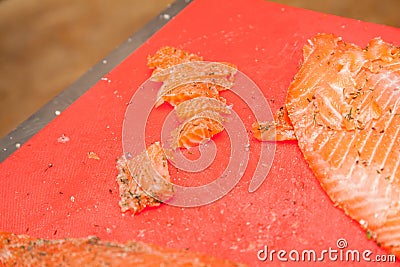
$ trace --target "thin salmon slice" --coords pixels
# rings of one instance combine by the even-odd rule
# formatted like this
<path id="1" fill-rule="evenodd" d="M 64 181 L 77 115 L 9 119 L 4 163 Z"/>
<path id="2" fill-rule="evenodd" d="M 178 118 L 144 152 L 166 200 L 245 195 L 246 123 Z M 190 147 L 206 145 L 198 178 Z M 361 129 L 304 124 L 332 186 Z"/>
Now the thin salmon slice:
<path id="1" fill-rule="evenodd" d="M 400 258 L 400 51 L 399 47 L 386 43 L 379 38 L 373 38 L 365 49 L 350 43 L 345 43 L 342 39 L 331 34 L 319 34 L 309 40 L 303 51 L 304 61 L 288 90 L 286 106 L 300 149 L 322 186 L 334 203 L 344 210 L 349 216 L 357 221 L 379 245 Z"/>
<path id="2" fill-rule="evenodd" d="M 211 110 L 205 110 L 193 116 L 185 121 L 176 129 L 172 132 L 173 142 L 172 149 L 181 148 L 188 148 L 196 146 L 210 139 L 215 135 L 223 131 L 224 130 L 223 123 L 223 118 L 218 112 Z"/>
<path id="3" fill-rule="evenodd" d="M 204 62 L 201 56 L 182 50 L 172 47 L 167 46 L 161 48 L 152 56 L 148 56 L 148 66 L 154 70 L 150 79 L 155 82 L 164 82 L 157 95 L 156 108 L 165 102 L 170 103 L 173 107 L 187 100 L 200 96 L 209 97 L 220 99 L 219 92 L 229 89 L 233 86 L 233 76 L 237 71 L 237 67 L 233 64 L 224 62 L 220 63 L 214 62 Z"/>
<path id="4" fill-rule="evenodd" d="M 154 69 L 153 74 L 155 74 L 160 71 L 182 63 L 193 61 L 202 61 L 202 57 L 198 55 L 173 47 L 169 46 L 162 47 L 152 56 L 149 55 L 147 59 L 147 64 L 150 69 Z"/>
<path id="5" fill-rule="evenodd" d="M 157 51 L 155 55 L 148 57 L 148 66 L 155 69 L 150 79 L 153 81 L 163 83 L 157 94 L 156 107 L 166 102 L 176 107 L 176 113 L 183 122 L 172 134 L 173 138 L 172 148 L 188 148 L 196 146 L 208 140 L 213 136 L 224 130 L 221 113 L 229 114 L 230 112 L 226 105 L 226 100 L 219 95 L 220 91 L 228 90 L 232 88 L 234 84 L 234 76 L 237 72 L 237 68 L 234 64 L 223 62 L 206 62 L 199 58 L 189 52 L 169 47 L 165 47 Z"/>
<path id="6" fill-rule="evenodd" d="M 198 97 L 186 101 L 180 104 L 175 107 L 175 112 L 180 120 L 184 120 L 188 119 L 203 111 L 210 110 L 217 111 L 215 112 L 226 114 L 230 114 L 231 112 L 232 106 L 228 106 L 225 102 L 213 98 L 205 97 Z"/>
<path id="7" fill-rule="evenodd" d="M 204 97 L 213 98 L 218 100 L 225 101 L 219 94 L 220 89 L 218 85 L 207 83 L 191 82 L 193 83 L 184 84 L 176 87 L 164 94 L 159 96 L 157 101 L 155 107 L 158 107 L 165 102 L 166 102 L 173 106 L 176 106 L 186 101 L 199 97 Z"/>
<path id="8" fill-rule="evenodd" d="M 244 265 L 221 259 L 211 256 L 185 250 L 175 250 L 151 245 L 141 242 L 130 241 L 124 244 L 115 242 L 103 241 L 96 237 L 82 238 L 74 238 L 54 240 L 50 240 L 35 238 L 25 235 L 18 235 L 10 233 L 0 233 L 0 266 L 122 266 L 135 266 L 139 267 L 158 266 L 227 266 L 244 266 Z"/>
<path id="9" fill-rule="evenodd" d="M 207 94 L 212 94 L 214 98 L 218 99 L 219 92 L 232 88 L 234 81 L 234 75 L 237 71 L 237 69 L 226 63 L 210 62 L 186 62 L 152 74 L 151 79 L 152 81 L 163 82 L 163 83 L 157 95 L 157 106 L 168 100 L 172 106 L 175 98 L 179 99 L 184 92 L 186 98 L 192 98 L 200 96 L 212 96 Z"/>
<path id="10" fill-rule="evenodd" d="M 134 214 L 139 212 L 148 207 L 158 206 L 162 202 L 166 201 L 172 197 L 174 192 L 173 186 L 170 182 L 170 176 L 168 171 L 167 158 L 159 142 L 155 142 L 140 154 L 132 158 L 128 158 L 123 155 L 117 162 L 117 168 L 119 172 L 117 179 L 121 199 L 119 203 L 122 212 L 129 210 Z"/>

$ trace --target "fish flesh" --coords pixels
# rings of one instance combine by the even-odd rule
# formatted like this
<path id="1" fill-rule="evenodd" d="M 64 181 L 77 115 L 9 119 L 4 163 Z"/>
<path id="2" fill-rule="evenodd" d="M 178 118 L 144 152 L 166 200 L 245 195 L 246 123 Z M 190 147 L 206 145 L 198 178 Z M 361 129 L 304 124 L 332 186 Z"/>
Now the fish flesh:
<path id="1" fill-rule="evenodd" d="M 158 206 L 172 197 L 174 193 L 174 189 L 172 183 L 170 183 L 170 176 L 168 171 L 167 158 L 163 149 L 159 142 L 155 142 L 144 151 L 138 155 L 132 158 L 127 158 L 125 155 L 118 159 L 117 164 L 117 168 L 119 172 L 117 179 L 121 199 L 119 203 L 122 212 L 130 211 L 135 214 L 148 207 Z"/>
<path id="2" fill-rule="evenodd" d="M 174 106 L 175 105 L 186 100 L 200 96 L 212 97 L 218 99 L 219 97 L 219 92 L 230 89 L 234 84 L 234 75 L 237 71 L 236 67 L 231 64 L 214 62 L 190 62 L 188 63 L 184 63 L 153 73 L 150 80 L 163 83 L 157 94 L 157 98 L 156 107 L 160 106 L 165 101 Z"/>
<path id="3" fill-rule="evenodd" d="M 229 114 L 231 106 L 228 108 L 225 99 L 218 94 L 222 91 L 232 89 L 234 82 L 234 76 L 237 71 L 237 67 L 233 64 L 225 62 L 203 62 L 201 57 L 185 51 L 170 47 L 163 47 L 152 56 L 148 56 L 148 66 L 155 69 L 152 74 L 150 80 L 163 83 L 158 92 L 155 107 L 160 107 L 165 101 L 175 107 L 176 114 L 183 121 L 172 133 L 172 149 L 183 148 L 190 148 L 208 140 L 216 134 L 224 130 L 222 114 Z"/>
<path id="4" fill-rule="evenodd" d="M 172 149 L 181 148 L 188 148 L 196 146 L 203 142 L 208 140 L 215 135 L 223 131 L 224 129 L 223 122 L 223 118 L 218 112 L 211 110 L 206 110 L 196 114 L 185 121 L 176 129 L 172 133 L 173 140 Z"/>
<path id="5" fill-rule="evenodd" d="M 224 130 L 221 113 L 230 114 L 230 108 L 226 104 L 226 100 L 219 96 L 219 92 L 231 88 L 233 84 L 233 76 L 236 72 L 236 67 L 231 63 L 202 62 L 202 57 L 170 46 L 160 48 L 153 56 L 148 56 L 148 66 L 154 69 L 150 80 L 163 83 L 157 95 L 156 108 L 166 101 L 175 107 L 175 112 L 183 122 L 171 133 L 173 141 L 171 149 L 190 148 L 208 140 L 216 134 Z M 157 206 L 173 197 L 174 193 L 174 188 L 170 180 L 167 157 L 163 148 L 159 142 L 155 142 L 140 154 L 133 157 L 128 157 L 124 155 L 117 160 L 118 175 L 116 179 L 119 186 L 120 198 L 119 204 L 122 212 L 130 211 L 134 214 L 138 213 L 147 207 Z"/>
<path id="6" fill-rule="evenodd" d="M 183 120 L 188 119 L 201 112 L 207 110 L 211 110 L 215 111 L 219 113 L 227 114 L 231 114 L 232 106 L 228 106 L 225 102 L 212 98 L 206 97 L 198 97 L 186 101 L 176 106 L 175 107 L 175 112 L 179 119 Z"/>
<path id="7" fill-rule="evenodd" d="M 234 75 L 237 71 L 237 67 L 233 64 L 224 62 L 204 62 L 202 57 L 183 50 L 167 46 L 159 49 L 154 56 L 148 56 L 148 61 L 147 65 L 153 70 L 150 80 L 163 83 L 157 95 L 156 108 L 165 102 L 167 102 L 173 106 L 193 98 L 202 96 L 220 99 L 219 92 L 229 89 L 233 86 Z"/>
<path id="8" fill-rule="evenodd" d="M 209 83 L 192 82 L 190 83 L 184 84 L 177 86 L 170 90 L 160 95 L 158 95 L 157 100 L 155 106 L 156 108 L 166 102 L 175 107 L 176 106 L 186 101 L 199 97 L 206 97 L 215 99 L 225 101 L 219 94 L 220 88 L 221 86 Z"/>
<path id="9" fill-rule="evenodd" d="M 168 46 L 164 46 L 159 49 L 153 56 L 149 55 L 147 58 L 147 64 L 150 69 L 154 69 L 153 71 L 153 75 L 162 70 L 164 70 L 176 65 L 181 64 L 186 62 L 197 61 L 201 61 L 204 59 L 200 56 L 174 47 Z"/>
<path id="10" fill-rule="evenodd" d="M 53 240 L 35 238 L 25 235 L 18 235 L 4 232 L 0 234 L 0 266 L 135 266 L 139 267 L 156 266 L 225 266 L 237 267 L 245 265 L 190 251 L 165 248 L 140 242 L 131 241 L 123 243 L 104 241 L 96 237 L 80 238 L 72 238 Z"/>
<path id="11" fill-rule="evenodd" d="M 282 107 L 275 113 L 273 121 L 255 122 L 252 124 L 252 128 L 253 136 L 257 139 L 261 141 L 280 141 L 293 140 L 297 140 L 295 135 L 293 126 L 288 116 L 287 111 L 285 107 Z"/>
<path id="12" fill-rule="evenodd" d="M 335 204 L 341 208 L 352 218 L 357 221 L 378 244 L 400 258 L 400 51 L 399 47 L 385 42 L 379 37 L 372 39 L 364 49 L 354 44 L 344 42 L 341 38 L 331 34 L 319 34 L 309 40 L 303 51 L 303 64 L 289 87 L 286 100 L 286 109 L 300 148 L 306 160 L 326 192 Z"/>

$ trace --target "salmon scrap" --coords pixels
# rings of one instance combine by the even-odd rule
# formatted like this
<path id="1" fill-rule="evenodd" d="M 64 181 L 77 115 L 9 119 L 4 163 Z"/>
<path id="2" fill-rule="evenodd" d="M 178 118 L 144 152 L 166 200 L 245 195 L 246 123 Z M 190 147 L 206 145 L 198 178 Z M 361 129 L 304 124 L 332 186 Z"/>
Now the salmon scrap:
<path id="1" fill-rule="evenodd" d="M 155 55 L 148 57 L 148 66 L 153 69 L 151 80 L 163 83 L 158 93 L 156 107 L 164 103 L 165 101 L 176 107 L 176 113 L 183 121 L 181 125 L 173 131 L 173 141 L 172 148 L 176 149 L 180 147 L 189 148 L 210 139 L 214 135 L 224 130 L 220 113 L 230 114 L 225 99 L 219 96 L 219 92 L 231 88 L 233 84 L 233 76 L 236 71 L 236 67 L 228 63 L 202 62 L 202 57 L 167 45 L 158 50 Z M 121 199 L 119 203 L 122 212 L 130 211 L 134 214 L 138 213 L 147 207 L 157 206 L 173 197 L 174 189 L 169 177 L 167 157 L 160 143 L 156 142 L 140 154 L 132 158 L 122 157 L 118 159 L 117 164 L 118 173 L 117 179 Z"/>
<path id="2" fill-rule="evenodd" d="M 301 150 L 314 173 L 333 202 L 359 223 L 367 232 L 367 236 L 372 238 L 380 245 L 400 258 L 400 52 L 400 48 L 385 42 L 380 38 L 373 38 L 365 49 L 353 44 L 344 42 L 341 38 L 331 34 L 319 34 L 310 40 L 303 50 L 304 62 L 287 91 L 286 108 Z"/>
<path id="3" fill-rule="evenodd" d="M 175 107 L 175 112 L 179 119 L 183 120 L 191 118 L 197 114 L 207 110 L 211 110 L 220 113 L 227 114 L 231 114 L 232 105 L 228 106 L 226 103 L 216 99 L 207 97 L 197 97 L 186 101 L 176 106 Z"/>
<path id="4" fill-rule="evenodd" d="M 194 147 L 216 135 L 224 130 L 223 123 L 223 119 L 218 112 L 211 110 L 206 110 L 196 114 L 183 122 L 179 127 L 172 132 L 173 142 L 172 148 L 175 149 L 179 147 L 186 148 Z"/>
<path id="5" fill-rule="evenodd" d="M 201 57 L 195 55 L 185 51 L 170 47 L 163 47 L 152 56 L 148 56 L 148 66 L 154 69 L 150 80 L 163 83 L 157 95 L 156 108 L 166 102 L 176 107 L 176 114 L 185 120 L 172 134 L 173 141 L 172 148 L 190 148 L 208 140 L 216 134 L 224 130 L 221 114 L 228 114 L 231 112 L 227 109 L 226 100 L 219 95 L 220 92 L 232 88 L 234 84 L 234 75 L 237 71 L 236 66 L 230 63 L 204 62 Z M 212 102 L 218 107 L 212 107 Z"/>
<path id="6" fill-rule="evenodd" d="M 229 89 L 234 85 L 234 74 L 238 71 L 235 65 L 225 63 L 197 61 L 195 62 L 184 62 L 180 64 L 172 66 L 166 69 L 161 69 L 159 68 L 154 71 L 150 79 L 157 82 L 163 82 L 163 83 L 157 95 L 157 100 L 156 107 L 160 106 L 165 101 L 174 106 L 186 100 L 200 96 L 205 96 L 220 99 L 219 92 Z"/>
<path id="7" fill-rule="evenodd" d="M 153 74 L 155 74 L 161 70 L 167 69 L 173 66 L 187 62 L 196 61 L 201 61 L 204 59 L 200 56 L 174 47 L 168 46 L 161 47 L 153 56 L 149 55 L 147 59 L 149 68 L 154 69 Z"/>
<path id="8" fill-rule="evenodd" d="M 115 242 L 103 241 L 96 237 L 82 238 L 73 238 L 54 240 L 50 240 L 35 238 L 25 235 L 18 235 L 4 232 L 0 234 L 0 266 L 109 266 L 134 266 L 138 267 L 157 266 L 221 266 L 245 266 L 245 265 L 186 250 L 175 250 L 151 245 L 141 242 L 130 241 L 124 244 Z"/>
<path id="9" fill-rule="evenodd" d="M 293 140 L 297 140 L 295 135 L 293 126 L 288 116 L 287 111 L 285 107 L 281 107 L 274 116 L 274 121 L 256 122 L 252 123 L 252 131 L 255 138 L 261 141 L 278 141 Z"/>
<path id="10" fill-rule="evenodd" d="M 168 91 L 161 95 L 159 95 L 158 99 L 154 107 L 158 107 L 165 102 L 169 103 L 173 106 L 176 106 L 186 101 L 199 97 L 205 97 L 219 100 L 224 101 L 224 100 L 219 94 L 219 90 L 218 85 L 215 85 L 207 83 L 203 83 L 191 82 L 193 83 L 183 84 L 178 86 L 169 91 Z"/>
<path id="11" fill-rule="evenodd" d="M 117 168 L 119 172 L 117 179 L 121 199 L 119 203 L 122 212 L 125 212 L 129 210 L 134 214 L 138 213 L 147 207 L 151 207 L 158 206 L 172 197 L 174 193 L 173 185 L 170 182 L 170 176 L 168 171 L 167 158 L 159 142 L 155 142 L 140 154 L 133 158 L 129 158 L 122 156 L 117 162 Z"/>
<path id="12" fill-rule="evenodd" d="M 185 63 L 204 60 L 201 56 L 179 49 L 168 46 L 160 48 L 153 56 L 148 55 L 148 68 L 154 69 L 152 75 L 151 79 L 155 81 L 164 81 L 168 75 L 169 69 L 174 66 Z M 158 93 L 156 107 L 157 107 L 164 103 L 165 101 L 169 103 L 173 106 L 175 106 L 182 102 L 195 97 L 204 96 L 215 98 L 219 97 L 218 89 L 214 86 L 211 86 L 207 84 L 193 82 L 193 83 L 180 84 L 168 90 L 162 90 Z"/>
<path id="13" fill-rule="evenodd" d="M 220 114 L 231 114 L 231 106 L 226 105 L 226 103 L 212 98 L 204 97 L 197 97 L 184 102 L 175 107 L 175 112 L 177 116 L 182 122 L 179 127 L 172 132 L 172 137 L 173 141 L 172 148 L 175 149 L 179 147 L 189 148 L 197 145 L 209 139 L 215 135 L 223 131 L 224 129 L 223 123 L 224 119 Z"/>

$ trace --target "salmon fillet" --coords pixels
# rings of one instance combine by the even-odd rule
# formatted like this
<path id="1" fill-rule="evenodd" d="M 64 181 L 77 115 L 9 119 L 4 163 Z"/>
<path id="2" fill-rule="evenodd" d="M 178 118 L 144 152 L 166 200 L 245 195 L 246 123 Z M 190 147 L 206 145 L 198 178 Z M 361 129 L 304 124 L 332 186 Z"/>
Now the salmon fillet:
<path id="1" fill-rule="evenodd" d="M 371 40 L 365 50 L 351 43 L 346 43 L 339 37 L 329 34 L 319 34 L 309 40 L 303 51 L 304 61 L 287 92 L 286 107 L 298 144 L 306 159 L 324 189 L 335 204 L 341 208 L 352 218 L 357 221 L 378 244 L 400 258 L 400 93 L 400 49 L 377 38 Z"/>
<path id="2" fill-rule="evenodd" d="M 159 142 L 155 142 L 140 154 L 132 158 L 128 158 L 123 155 L 117 162 L 117 168 L 119 172 L 117 179 L 121 199 L 119 203 L 122 212 L 129 210 L 134 214 L 139 212 L 148 207 L 159 206 L 161 202 L 168 200 L 173 196 L 174 191 L 173 186 L 170 182 L 170 176 L 168 171 L 167 158 Z"/>
<path id="3" fill-rule="evenodd" d="M 135 266 L 139 267 L 158 266 L 227 266 L 244 266 L 244 265 L 185 250 L 176 250 L 155 246 L 140 242 L 131 241 L 124 244 L 113 242 L 103 241 L 96 237 L 55 240 L 48 240 L 30 237 L 26 235 L 17 235 L 9 233 L 0 233 L 0 265 L 3 266 Z"/>

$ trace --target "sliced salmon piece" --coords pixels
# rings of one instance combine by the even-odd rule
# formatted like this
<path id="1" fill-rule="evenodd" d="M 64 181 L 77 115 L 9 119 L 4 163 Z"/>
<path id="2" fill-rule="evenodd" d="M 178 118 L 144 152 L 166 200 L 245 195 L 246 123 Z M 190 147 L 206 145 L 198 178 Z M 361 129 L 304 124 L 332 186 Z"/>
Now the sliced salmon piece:
<path id="1" fill-rule="evenodd" d="M 288 116 L 286 108 L 284 106 L 278 110 L 274 116 L 274 121 L 257 122 L 253 123 L 252 127 L 252 131 L 255 138 L 261 141 L 279 141 L 292 140 L 296 140 L 296 137 L 294 133 L 294 129 L 292 124 Z"/>
<path id="2" fill-rule="evenodd" d="M 161 70 L 166 69 L 179 64 L 192 61 L 201 61 L 202 57 L 198 55 L 173 47 L 169 46 L 165 46 L 161 48 L 152 56 L 149 55 L 147 59 L 147 64 L 150 69 L 154 69 L 153 74 L 157 73 Z"/>
<path id="3" fill-rule="evenodd" d="M 245 266 L 241 264 L 186 250 L 175 250 L 161 247 L 140 242 L 130 241 L 124 244 L 115 242 L 103 241 L 96 237 L 82 238 L 74 238 L 54 240 L 50 240 L 35 238 L 25 235 L 18 235 L 10 233 L 0 233 L 0 265 L 5 266 L 134 266 L 138 267 L 159 266 L 227 266 Z"/>
<path id="4" fill-rule="evenodd" d="M 204 96 L 219 99 L 219 92 L 225 90 L 230 89 L 233 85 L 233 76 L 236 72 L 237 68 L 234 64 L 228 63 L 206 62 L 202 61 L 202 57 L 173 47 L 166 46 L 159 49 L 154 56 L 148 56 L 148 66 L 154 70 L 151 77 L 151 81 L 164 82 L 158 93 L 157 98 L 156 107 L 160 106 L 165 101 L 174 106 L 187 100 L 197 97 Z"/>
<path id="5" fill-rule="evenodd" d="M 159 69 L 159 71 L 155 73 L 153 72 L 151 76 L 151 80 L 159 82 L 164 82 L 164 90 L 168 90 L 177 84 L 181 84 L 195 81 L 206 82 L 213 82 L 229 88 L 232 84 L 233 80 L 233 76 L 237 71 L 237 67 L 231 63 L 221 62 L 193 61 L 187 61 L 170 67 L 166 69 Z"/>
<path id="6" fill-rule="evenodd" d="M 224 129 L 223 124 L 223 119 L 221 115 L 217 112 L 212 110 L 206 110 L 196 114 L 182 123 L 179 127 L 172 132 L 173 142 L 172 149 L 181 148 L 188 148 L 196 146 L 203 142 L 205 142 L 218 133 L 222 132 Z"/>
<path id="7" fill-rule="evenodd" d="M 169 47 L 163 48 L 156 52 L 155 56 L 148 58 L 148 66 L 155 69 L 150 79 L 154 81 L 163 83 L 157 95 L 156 108 L 166 101 L 173 106 L 181 106 L 177 109 L 177 114 L 184 122 L 172 133 L 173 139 L 172 148 L 189 148 L 195 146 L 209 139 L 216 134 L 224 130 L 222 123 L 223 120 L 219 112 L 224 113 L 228 113 L 224 98 L 219 96 L 219 92 L 225 90 L 232 88 L 234 84 L 234 76 L 237 71 L 237 67 L 230 63 L 206 62 L 199 58 L 188 52 Z M 206 103 L 203 99 L 208 99 Z M 213 103 L 217 106 L 212 107 Z"/>
<path id="8" fill-rule="evenodd" d="M 350 217 L 358 221 L 380 245 L 399 257 L 400 251 L 400 49 L 377 38 L 371 40 L 365 50 L 351 43 L 345 43 L 342 39 L 331 34 L 319 34 L 309 40 L 309 44 L 304 47 L 304 61 L 288 90 L 286 106 L 299 146 L 311 168 L 323 187 L 334 203 L 344 210 Z"/>
<path id="9" fill-rule="evenodd" d="M 207 110 L 211 110 L 215 111 L 219 113 L 230 114 L 232 106 L 227 106 L 225 102 L 218 100 L 214 98 L 204 97 L 197 97 L 186 101 L 180 104 L 175 107 L 175 112 L 180 119 L 184 120 L 188 119 L 201 112 Z"/>
<path id="10" fill-rule="evenodd" d="M 220 91 L 230 89 L 233 85 L 234 79 L 234 75 L 237 71 L 237 69 L 226 63 L 208 62 L 188 62 L 174 66 L 151 75 L 151 80 L 163 83 L 157 95 L 157 106 L 163 103 L 167 96 L 171 105 L 177 97 L 178 101 L 181 95 L 184 94 L 185 98 L 189 99 L 200 96 L 207 96 L 217 98 Z"/>
<path id="11" fill-rule="evenodd" d="M 155 107 L 159 106 L 165 102 L 167 102 L 173 106 L 178 105 L 188 100 L 199 97 L 205 97 L 212 98 L 224 101 L 224 99 L 219 96 L 220 86 L 215 84 L 205 83 L 194 82 L 185 84 L 178 86 L 164 94 L 160 95 L 156 103 Z"/>
<path id="12" fill-rule="evenodd" d="M 119 203 L 122 212 L 129 210 L 134 214 L 139 212 L 148 207 L 156 206 L 172 197 L 174 192 L 173 186 L 170 182 L 170 176 L 168 171 L 167 158 L 159 142 L 156 142 L 148 147 L 145 151 L 133 158 L 129 159 L 124 156 L 117 160 L 117 166 L 119 173 L 117 177 L 117 181 L 119 185 L 119 190 L 121 199 Z"/>

